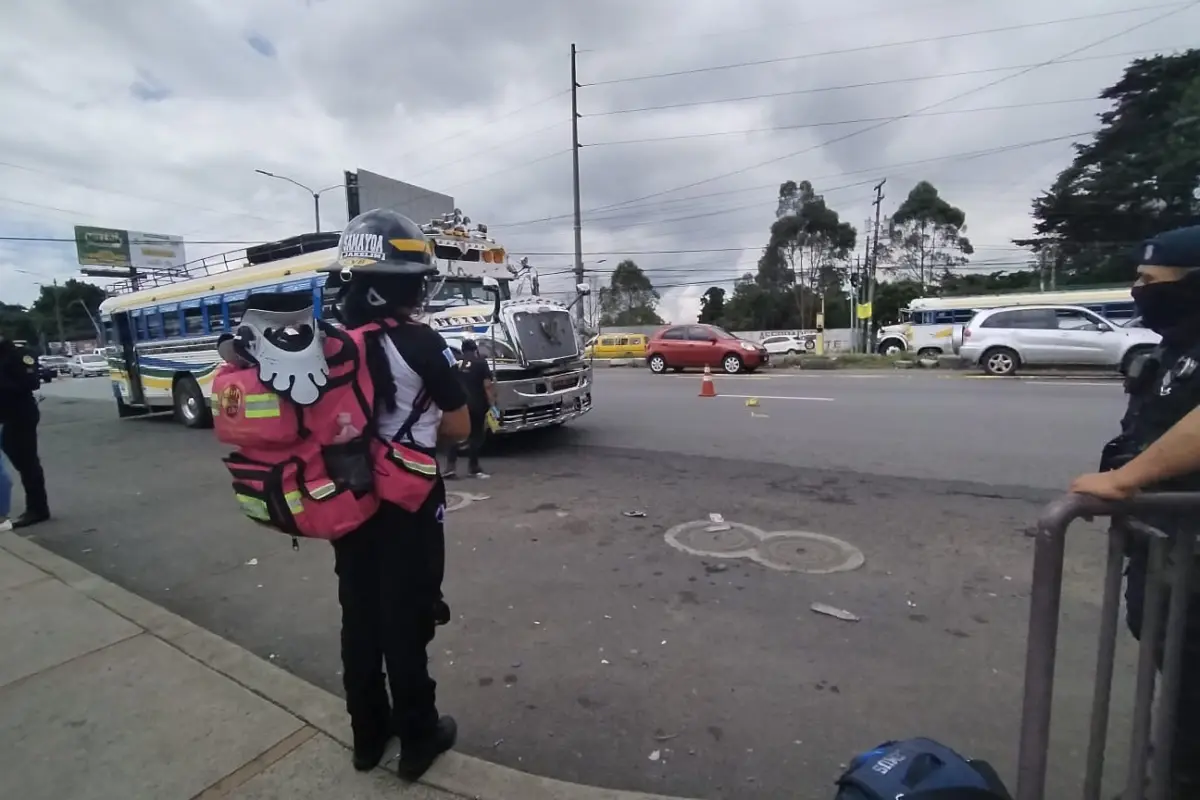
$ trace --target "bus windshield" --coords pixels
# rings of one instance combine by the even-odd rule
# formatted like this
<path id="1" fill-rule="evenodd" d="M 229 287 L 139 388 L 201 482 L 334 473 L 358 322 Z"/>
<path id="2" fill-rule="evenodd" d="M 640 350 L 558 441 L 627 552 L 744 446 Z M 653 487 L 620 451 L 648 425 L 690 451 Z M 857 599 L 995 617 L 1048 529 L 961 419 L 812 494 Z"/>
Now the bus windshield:
<path id="1" fill-rule="evenodd" d="M 488 304 L 494 302 L 494 294 L 486 290 L 480 279 L 446 278 L 444 282 L 435 279 L 432 286 L 438 290 L 427 299 L 427 306 L 437 308 L 446 308 L 470 305 Z M 510 299 L 508 280 L 499 280 L 500 299 L 505 300 Z"/>

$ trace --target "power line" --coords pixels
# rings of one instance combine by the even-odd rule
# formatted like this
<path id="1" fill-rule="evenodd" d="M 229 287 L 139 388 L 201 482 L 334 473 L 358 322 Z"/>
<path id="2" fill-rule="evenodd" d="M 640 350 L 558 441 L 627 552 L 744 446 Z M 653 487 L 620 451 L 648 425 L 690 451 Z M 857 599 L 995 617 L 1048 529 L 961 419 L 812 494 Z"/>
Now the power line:
<path id="1" fill-rule="evenodd" d="M 560 120 L 538 129 L 505 140 L 491 147 L 475 151 L 468 155 L 457 159 L 439 164 L 415 175 L 408 177 L 411 181 L 440 170 L 475 158 L 482 155 L 493 152 L 516 142 L 524 140 L 562 125 L 570 120 Z"/>
<path id="2" fill-rule="evenodd" d="M 944 161 L 975 159 L 1052 143 L 1056 143 L 1093 135 L 1095 130 L 1075 133 L 984 149 L 884 165 L 863 169 L 828 174 L 810 179 L 811 182 L 836 179 L 858 174 L 877 174 L 893 172 L 899 169 Z M 770 183 L 735 189 L 724 190 L 663 201 L 645 206 L 634 205 L 641 199 L 590 210 L 589 214 L 611 210 L 618 212 L 614 217 L 588 217 L 595 221 L 613 220 L 641 212 L 653 207 L 767 189 L 777 189 L 780 181 Z M 491 228 L 514 228 L 568 219 L 572 214 L 561 214 L 520 221 L 492 223 Z"/>
<path id="3" fill-rule="evenodd" d="M 1174 7 L 1172 14 L 1184 9 L 1188 4 L 1175 2 L 1075 16 L 987 29 L 924 37 L 900 41 L 871 44 L 796 55 L 740 62 L 730 64 L 702 67 L 619 78 L 579 84 L 582 88 L 721 71 L 804 60 L 835 55 L 851 54 L 1001 33 L 1010 32 L 1156 10 Z"/>
<path id="4" fill-rule="evenodd" d="M 702 185 L 734 176 L 841 142 L 946 104 L 955 101 L 1030 73 L 1038 69 L 1113 40 L 1200 5 L 1200 0 L 1193 0 L 1182 7 L 1176 7 L 1165 13 L 1117 32 L 1015 73 L 998 78 L 982 85 L 959 93 L 909 112 L 808 147 L 752 165 L 681 186 L 663 190 L 622 202 L 588 210 L 588 213 L 615 208 Z"/>
<path id="5" fill-rule="evenodd" d="M 444 187 L 444 191 L 448 191 L 485 180 L 496 176 L 502 174 L 526 167 L 560 156 L 568 154 L 572 152 L 571 147 L 567 149 L 541 156 L 530 160 L 506 167 L 501 169 L 448 187 Z"/>
<path id="6" fill-rule="evenodd" d="M 725 39 L 742 34 L 766 31 L 777 32 L 782 29 L 804 27 L 831 22 L 852 20 L 859 21 L 863 19 L 864 11 L 850 13 L 812 17 L 796 22 L 749 28 L 731 28 L 718 31 L 702 33 L 674 33 L 670 31 L 656 30 L 654 37 L 619 45 L 576 50 L 579 54 L 590 53 L 619 52 L 646 46 L 659 46 L 665 41 L 684 39 L 698 39 L 719 37 Z M 941 0 L 937 2 L 918 4 L 905 4 L 901 7 L 871 13 L 872 18 L 883 18 L 900 15 L 911 15 L 913 11 L 951 6 L 958 8 L 965 6 L 963 0 Z"/>
<path id="7" fill-rule="evenodd" d="M 498 122 L 552 101 L 569 93 L 569 89 L 554 93 L 541 99 L 512 109 L 497 116 L 491 116 L 486 125 L 474 124 L 457 132 L 441 137 L 436 141 L 405 152 L 396 157 L 401 159 L 421 152 L 428 149 L 434 149 L 448 142 L 453 141 L 471 134 L 494 130 L 493 126 Z"/>
<path id="8" fill-rule="evenodd" d="M 69 185 L 75 185 L 95 191 L 164 205 L 172 205 L 224 216 L 250 218 L 281 225 L 290 224 L 284 221 L 241 212 L 222 211 L 192 204 L 158 198 L 152 198 L 90 185 L 74 178 L 68 178 L 46 170 L 6 161 L 0 161 L 0 167 L 4 167 L 46 176 L 53 178 Z"/>
<path id="9" fill-rule="evenodd" d="M 588 143 L 580 146 L 587 147 L 596 147 L 637 144 L 751 134 L 756 133 L 806 129 L 888 121 L 891 117 L 870 117 L 864 118 L 784 125 L 726 131 L 707 132 Z M 1084 97 L 1032 102 L 965 109 L 945 110 L 911 114 L 909 118 L 928 117 L 1032 108 L 1091 102 L 1096 102 L 1102 98 Z"/>
<path id="10" fill-rule="evenodd" d="M 934 73 L 922 76 L 895 78 L 849 84 L 826 86 L 742 96 L 619 109 L 583 114 L 583 118 L 590 118 L 729 103 L 751 101 L 776 98 L 919 82 L 938 79 L 964 77 L 1029 68 L 1036 64 L 1019 64 L 1014 65 L 939 73 Z M 1184 50 L 1187 46 L 1178 46 L 1170 48 L 1151 49 L 1059 60 L 1056 65 L 1153 55 L 1168 50 Z"/>

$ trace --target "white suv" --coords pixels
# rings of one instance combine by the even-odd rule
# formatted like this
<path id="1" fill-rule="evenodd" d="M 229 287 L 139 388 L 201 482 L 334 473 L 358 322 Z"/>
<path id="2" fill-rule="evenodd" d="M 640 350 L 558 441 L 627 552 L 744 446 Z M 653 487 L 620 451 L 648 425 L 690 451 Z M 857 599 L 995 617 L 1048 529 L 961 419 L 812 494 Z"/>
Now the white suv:
<path id="1" fill-rule="evenodd" d="M 1133 358 L 1154 348 L 1160 341 L 1159 335 L 1147 329 L 1122 327 L 1085 308 L 1073 306 L 1022 306 L 991 309 L 979 312 L 964 328 L 958 354 L 969 363 L 980 366 L 991 375 L 1013 375 L 1023 366 L 1088 366 L 1118 369 L 1124 372 Z"/>

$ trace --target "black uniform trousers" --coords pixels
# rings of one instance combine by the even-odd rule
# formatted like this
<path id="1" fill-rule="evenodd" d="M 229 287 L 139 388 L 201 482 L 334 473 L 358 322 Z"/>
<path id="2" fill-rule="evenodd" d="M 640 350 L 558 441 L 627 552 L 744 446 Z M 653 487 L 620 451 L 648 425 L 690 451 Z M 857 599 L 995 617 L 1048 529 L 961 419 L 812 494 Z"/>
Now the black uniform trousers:
<path id="1" fill-rule="evenodd" d="M 34 399 L 30 396 L 29 403 L 22 403 L 4 420 L 0 434 L 0 449 L 11 462 L 20 477 L 25 496 L 26 513 L 49 515 L 49 509 L 44 474 L 38 452 L 37 427 L 40 420 L 40 412 Z"/>
<path id="2" fill-rule="evenodd" d="M 339 600 L 342 611 L 341 646 L 344 689 L 355 739 L 365 741 L 395 733 L 403 743 L 421 741 L 433 731 L 438 719 L 435 681 L 429 676 L 427 646 L 433 639 L 445 562 L 444 527 L 445 488 L 440 476 L 429 498 L 416 514 L 387 503 L 363 526 L 333 543 Z"/>
<path id="3" fill-rule="evenodd" d="M 1200 562 L 1193 566 L 1193 592 L 1189 601 L 1182 655 L 1182 677 L 1176 715 L 1171 767 L 1172 798 L 1200 798 L 1200 678 L 1200 594 L 1197 590 L 1200 586 Z M 1126 597 L 1127 624 L 1134 637 L 1140 641 L 1149 564 L 1148 549 L 1143 546 L 1134 549 L 1129 559 L 1126 572 Z M 1169 591 L 1164 594 L 1162 608 L 1157 612 L 1166 616 L 1169 599 Z M 1161 639 L 1157 648 L 1157 658 L 1161 669 L 1164 643 Z"/>
<path id="4" fill-rule="evenodd" d="M 468 457 L 468 469 L 473 472 L 480 470 L 479 458 L 486 440 L 487 432 L 486 418 L 490 407 L 486 402 L 480 402 L 472 398 L 468 404 L 468 408 L 471 430 L 469 437 L 463 445 L 451 445 L 448 455 L 447 468 L 451 470 L 456 470 L 460 447 L 465 447 Z"/>

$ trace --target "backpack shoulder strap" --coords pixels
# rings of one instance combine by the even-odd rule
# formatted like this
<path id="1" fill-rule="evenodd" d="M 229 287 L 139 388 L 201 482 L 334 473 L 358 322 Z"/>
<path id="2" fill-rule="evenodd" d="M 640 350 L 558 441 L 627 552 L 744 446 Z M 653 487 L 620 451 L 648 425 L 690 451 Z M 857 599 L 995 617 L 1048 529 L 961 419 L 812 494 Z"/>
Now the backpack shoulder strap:
<path id="1" fill-rule="evenodd" d="M 412 436 L 412 430 L 416 423 L 424 414 L 432 403 L 432 398 L 423 387 L 414 399 L 411 411 L 400 428 L 392 439 L 393 442 L 401 442 L 406 439 L 413 444 L 417 444 Z"/>

